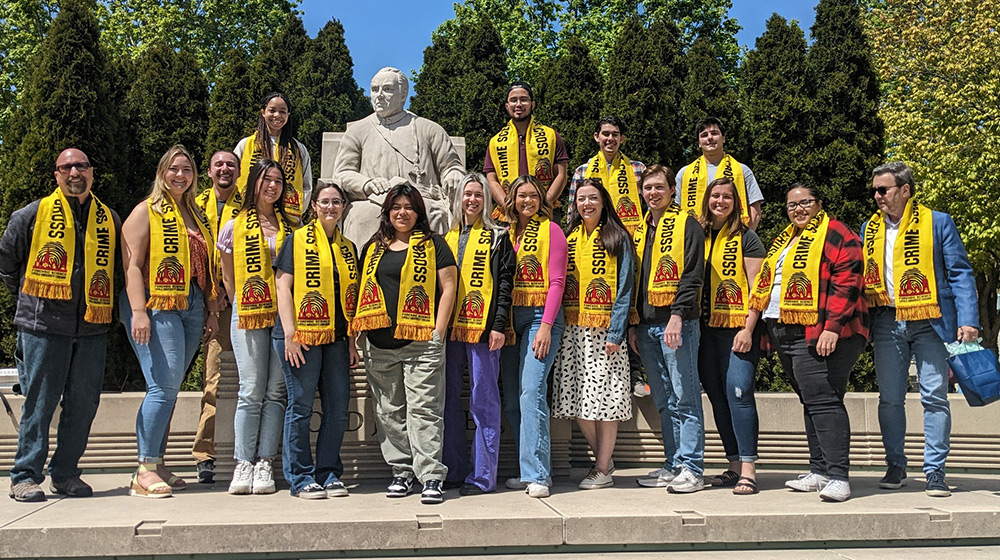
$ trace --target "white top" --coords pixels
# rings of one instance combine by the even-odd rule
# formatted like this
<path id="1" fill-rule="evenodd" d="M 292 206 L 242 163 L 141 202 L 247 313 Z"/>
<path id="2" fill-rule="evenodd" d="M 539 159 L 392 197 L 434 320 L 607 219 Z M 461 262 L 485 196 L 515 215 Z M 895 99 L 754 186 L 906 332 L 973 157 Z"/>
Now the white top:
<path id="1" fill-rule="evenodd" d="M 776 263 L 768 307 L 764 311 L 762 317 L 766 319 L 778 319 L 780 316 L 780 289 L 782 274 L 782 265 L 791 247 L 791 243 L 782 250 Z"/>
<path id="2" fill-rule="evenodd" d="M 763 201 L 763 196 L 759 185 L 752 171 L 745 165 L 741 163 L 741 167 L 744 177 L 748 201 L 747 206 L 759 201 Z M 690 165 L 682 167 L 676 176 L 676 183 L 678 186 L 675 193 L 675 202 L 680 203 L 680 197 L 682 189 L 684 174 Z M 710 177 L 709 183 L 716 178 L 718 166 L 710 163 L 706 166 L 707 177 Z"/>
<path id="3" fill-rule="evenodd" d="M 216 246 L 219 250 L 227 254 L 233 254 L 234 250 L 234 230 L 235 220 L 229 220 L 222 228 L 219 232 L 218 239 Z M 276 258 L 278 249 L 277 244 L 277 236 L 270 236 L 264 235 L 267 242 L 272 260 Z"/>
<path id="4" fill-rule="evenodd" d="M 885 225 L 884 272 L 883 276 L 884 284 L 890 300 L 890 306 L 894 306 L 895 302 L 895 295 L 893 261 L 894 246 L 899 232 L 899 222 L 892 223 L 887 216 L 885 216 Z"/>
<path id="5" fill-rule="evenodd" d="M 303 210 L 307 209 L 311 200 L 311 195 L 313 188 L 313 180 L 311 172 L 311 159 L 305 146 L 296 139 L 292 139 L 297 145 L 301 159 L 301 163 L 303 171 Z M 250 137 L 243 137 L 233 150 L 237 157 L 241 158 L 246 148 L 246 144 Z M 272 146 L 277 144 L 279 138 L 272 136 L 270 138 Z"/>

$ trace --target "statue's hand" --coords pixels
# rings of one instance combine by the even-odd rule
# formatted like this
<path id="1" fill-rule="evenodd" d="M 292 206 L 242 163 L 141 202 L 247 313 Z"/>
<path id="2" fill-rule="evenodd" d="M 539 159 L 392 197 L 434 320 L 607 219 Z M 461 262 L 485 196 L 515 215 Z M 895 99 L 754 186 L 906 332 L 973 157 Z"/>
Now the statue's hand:
<path id="1" fill-rule="evenodd" d="M 382 177 L 373 177 L 366 182 L 364 188 L 366 194 L 370 196 L 373 195 L 381 195 L 386 193 L 391 187 L 389 180 Z"/>
<path id="2" fill-rule="evenodd" d="M 395 176 L 388 180 L 389 188 L 408 183 L 413 184 L 413 186 L 417 186 L 408 179 L 400 176 Z"/>
<path id="3" fill-rule="evenodd" d="M 452 199 L 460 187 L 460 184 L 463 177 L 463 173 L 456 171 L 452 171 L 447 174 L 442 181 L 444 190 L 449 200 Z"/>

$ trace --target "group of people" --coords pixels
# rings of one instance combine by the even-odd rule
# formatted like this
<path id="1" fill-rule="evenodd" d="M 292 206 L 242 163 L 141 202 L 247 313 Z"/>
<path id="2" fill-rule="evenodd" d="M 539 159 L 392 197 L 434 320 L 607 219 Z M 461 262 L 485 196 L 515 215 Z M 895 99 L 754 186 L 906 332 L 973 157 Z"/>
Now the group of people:
<path id="1" fill-rule="evenodd" d="M 490 141 L 482 173 L 466 173 L 451 194 L 449 217 L 431 216 L 421 188 L 406 180 L 361 187 L 384 196 L 375 232 L 368 239 L 348 240 L 338 226 L 353 198 L 334 182 L 312 183 L 307 149 L 295 139 L 290 100 L 278 93 L 263 98 L 257 131 L 230 151 L 215 152 L 208 163 L 212 186 L 197 196 L 195 159 L 180 145 L 162 155 L 150 193 L 123 222 L 92 194 L 93 167 L 84 152 L 70 148 L 57 155 L 54 193 L 14 213 L 0 243 L 0 276 L 17 299 L 18 369 L 25 398 L 10 494 L 17 501 L 41 501 L 50 419 L 62 399 L 57 448 L 48 466 L 53 492 L 70 496 L 91 495 L 78 466 L 97 407 L 113 299 L 116 247 L 120 246 L 126 289 L 119 310 L 148 388 L 137 416 L 138 465 L 129 493 L 159 499 L 187 485 L 162 464 L 169 424 L 182 380 L 199 347 L 206 344 L 205 399 L 194 452 L 201 482 L 214 479 L 214 405 L 221 351 L 234 351 L 240 382 L 234 426 L 236 466 L 229 493 L 275 493 L 272 462 L 278 455 L 291 495 L 307 499 L 348 495 L 340 450 L 347 424 L 350 369 L 364 360 L 382 453 L 393 474 L 385 495 L 405 497 L 420 483 L 422 503 L 440 503 L 449 485 L 468 496 L 496 490 L 502 410 L 518 447 L 519 473 L 502 484 L 541 499 L 551 489 L 550 416 L 575 419 L 595 459 L 580 489 L 612 487 L 618 423 L 632 417 L 633 372 L 641 366 L 660 417 L 665 463 L 637 483 L 678 493 L 698 492 L 708 484 L 756 495 L 758 419 L 754 393 L 755 368 L 762 353 L 774 349 L 803 406 L 811 469 L 785 485 L 832 502 L 849 499 L 849 418 L 843 402 L 850 371 L 871 337 L 880 391 L 879 414 L 888 469 L 879 486 L 897 489 L 906 482 L 904 402 L 910 358 L 915 355 L 924 414 L 926 492 L 933 497 L 951 493 L 943 477 L 950 430 L 946 342 L 978 338 L 976 289 L 966 252 L 951 218 L 913 201 L 916 185 L 909 167 L 896 161 L 873 169 L 872 190 L 878 210 L 858 234 L 829 215 L 815 186 L 791 184 L 784 201 L 789 223 L 767 249 L 755 232 L 763 198 L 752 171 L 725 152 L 724 123 L 707 117 L 694 130 L 702 155 L 676 173 L 661 164 L 644 165 L 622 154 L 626 126 L 617 116 L 600 119 L 593 135 L 600 151 L 569 178 L 566 149 L 558 132 L 535 121 L 531 87 L 519 81 L 509 86 L 505 106 L 511 119 Z M 725 472 L 705 480 L 702 389 L 708 396 L 729 463 Z M 323 412 L 314 454 L 311 448 L 309 423 L 317 390 Z M 470 447 L 461 396 L 466 378 L 470 384 L 468 411 L 477 427 Z M 567 181 L 570 185 L 564 228 L 554 214 Z"/>

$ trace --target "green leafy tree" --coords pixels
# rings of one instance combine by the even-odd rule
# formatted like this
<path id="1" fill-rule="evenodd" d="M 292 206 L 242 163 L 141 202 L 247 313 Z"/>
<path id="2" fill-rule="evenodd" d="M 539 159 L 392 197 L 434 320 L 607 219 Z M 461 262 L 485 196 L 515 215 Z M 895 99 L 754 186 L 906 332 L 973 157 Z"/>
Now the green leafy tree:
<path id="1" fill-rule="evenodd" d="M 293 101 L 299 124 L 298 138 L 306 147 L 311 156 L 314 177 L 318 177 L 323 133 L 329 131 L 344 131 L 347 122 L 371 112 L 371 107 L 353 76 L 353 61 L 344 39 L 344 29 L 340 22 L 334 19 L 327 23 L 319 32 L 315 40 L 310 41 L 301 61 L 293 69 L 291 82 L 287 89 Z"/>
<path id="2" fill-rule="evenodd" d="M 807 81 L 806 90 L 813 103 L 808 129 L 810 149 L 806 160 L 814 183 L 823 192 L 826 207 L 838 218 L 857 230 L 874 209 L 874 203 L 870 194 L 870 176 L 872 168 L 883 160 L 884 146 L 884 127 L 877 111 L 881 95 L 879 82 L 872 61 L 872 48 L 863 31 L 858 0 L 820 0 L 816 8 L 816 19 L 811 31 L 814 41 L 806 56 Z"/>
<path id="3" fill-rule="evenodd" d="M 717 52 L 727 79 L 733 80 L 739 63 L 740 49 L 735 36 L 741 29 L 736 20 L 729 17 L 728 12 L 733 4 L 728 0 L 564 0 L 564 9 L 560 11 L 560 38 L 576 35 L 587 38 L 587 43 L 596 59 L 603 61 L 602 70 L 607 78 L 609 56 L 621 30 L 629 19 L 638 17 L 648 26 L 658 20 L 674 22 L 681 31 L 680 38 L 685 48 L 690 47 L 697 37 L 707 37 Z"/>
<path id="4" fill-rule="evenodd" d="M 203 167 L 201 157 L 204 151 L 205 134 L 208 127 L 208 92 L 206 82 L 194 56 L 186 51 L 177 51 L 163 42 L 150 46 L 137 60 L 135 81 L 126 98 L 126 106 L 136 144 L 136 151 L 132 157 L 137 173 L 135 180 L 139 185 L 148 185 L 152 182 L 159 159 L 174 144 L 183 144 L 195 158 L 199 168 Z M 142 196 L 143 192 L 134 192 L 136 202 Z"/>
<path id="5" fill-rule="evenodd" d="M 930 207 L 953 215 L 976 272 L 983 343 L 996 349 L 998 332 L 997 295 L 1000 280 L 1000 251 L 996 242 L 1000 234 L 1000 214 L 997 210 L 1000 188 L 994 178 L 1000 165 L 1000 111 L 996 102 L 1000 97 L 1000 36 L 997 32 L 996 14 L 1000 12 L 999 1 L 929 3 L 915 0 L 882 0 L 865 18 L 869 36 L 873 39 L 876 65 L 886 93 L 880 111 L 886 127 L 888 159 L 904 161 L 913 168 L 918 185 L 916 198 Z"/>
<path id="6" fill-rule="evenodd" d="M 436 121 L 451 135 L 464 136 L 466 144 L 466 168 L 481 169 L 490 137 L 497 132 L 507 119 L 502 107 L 507 83 L 506 55 L 499 34 L 486 16 L 476 16 L 439 30 L 434 35 L 431 46 L 425 49 L 421 71 L 414 81 L 410 110 L 422 117 Z"/>
<path id="7" fill-rule="evenodd" d="M 677 170 L 681 164 L 684 142 L 684 120 L 681 109 L 686 71 L 678 28 L 672 21 L 654 20 L 647 28 L 639 18 L 631 18 L 621 29 L 611 55 L 607 61 L 608 75 L 605 88 L 604 115 L 617 115 L 623 119 L 627 128 L 627 142 L 621 147 L 625 155 L 648 164 L 659 163 Z"/>
<path id="8" fill-rule="evenodd" d="M 725 150 L 738 159 L 744 159 L 741 128 L 742 118 L 737 93 L 726 79 L 718 56 L 710 40 L 706 38 L 698 38 L 688 50 L 685 57 L 687 68 L 684 96 L 681 105 L 686 122 L 681 130 L 686 139 L 685 146 L 685 162 L 701 155 L 694 137 L 694 127 L 697 121 L 706 117 L 717 117 L 724 123 L 726 130 Z"/>
<path id="9" fill-rule="evenodd" d="M 32 59 L 31 72 L 21 92 L 21 102 L 12 117 L 11 127 L 0 151 L 0 165 L 9 171 L 0 178 L 0 229 L 5 228 L 11 213 L 34 200 L 50 194 L 56 186 L 52 173 L 55 159 L 64 148 L 75 147 L 85 152 L 95 166 L 93 192 L 112 208 L 123 212 L 128 185 L 121 180 L 121 171 L 129 165 L 123 147 L 119 99 L 112 87 L 117 81 L 114 77 L 116 68 L 109 63 L 107 54 L 99 42 L 98 24 L 84 0 L 62 0 L 60 11 Z M 109 356 L 121 355 L 121 359 L 108 359 L 106 386 L 118 386 L 118 381 L 137 375 L 137 364 L 120 328 L 114 327 L 109 333 Z M 4 364 L 12 366 L 15 334 L 11 320 L 0 322 L 0 352 Z M 15 304 L 5 289 L 0 300 L 0 317 L 13 318 Z M 120 287 L 121 274 L 115 274 Z"/>
<path id="10" fill-rule="evenodd" d="M 212 153 L 219 150 L 232 150 L 240 139 L 251 133 L 257 121 L 258 112 L 253 111 L 258 99 L 251 90 L 248 71 L 250 66 L 246 63 L 246 53 L 238 49 L 232 49 L 226 55 L 223 63 L 219 68 L 216 81 L 210 95 L 210 102 L 208 110 L 208 127 L 203 160 L 207 163 Z"/>
<path id="11" fill-rule="evenodd" d="M 2 140 L 7 123 L 20 102 L 20 94 L 30 74 L 30 65 L 26 63 L 31 59 L 55 17 L 56 9 L 56 1 L 30 0 L 6 0 L 0 3 L 0 140 Z"/>
<path id="12" fill-rule="evenodd" d="M 286 93 L 292 87 L 292 69 L 300 63 L 309 46 L 310 40 L 300 17 L 294 14 L 288 14 L 280 28 L 270 41 L 264 43 L 260 53 L 253 57 L 249 73 L 250 90 L 254 100 L 258 101 L 266 94 L 276 91 Z M 253 107 L 247 109 L 260 110 L 258 104 L 254 103 Z M 290 99 L 295 110 L 297 100 Z M 296 111 L 292 116 L 298 120 L 300 116 Z"/>
<path id="13" fill-rule="evenodd" d="M 126 55 L 136 59 L 148 49 L 160 43 L 191 52 L 212 83 L 227 51 L 236 47 L 253 55 L 266 43 L 289 14 L 293 13 L 298 4 L 298 0 L 173 0 L 166 2 L 159 0 L 97 0 L 96 9 L 102 30 L 102 40 L 115 55 Z"/>
<path id="14" fill-rule="evenodd" d="M 475 25 L 480 18 L 484 17 L 492 23 L 506 52 L 509 80 L 522 79 L 533 83 L 541 74 L 544 63 L 551 59 L 559 42 L 559 33 L 557 29 L 558 14 L 561 7 L 559 0 L 526 0 L 515 2 L 504 0 L 466 0 L 455 4 L 456 17 L 442 23 L 433 36 L 456 37 L 459 24 Z"/>
<path id="15" fill-rule="evenodd" d="M 767 22 L 765 32 L 756 39 L 755 47 L 746 54 L 740 80 L 741 105 L 744 111 L 744 127 L 750 164 L 761 188 L 764 199 L 761 222 L 757 230 L 763 239 L 770 240 L 787 225 L 787 216 L 783 204 L 786 187 L 797 181 L 814 181 L 805 159 L 812 150 L 807 132 L 809 101 L 804 90 L 806 70 L 806 41 L 803 31 L 794 21 L 789 22 L 775 13 Z"/>
<path id="16" fill-rule="evenodd" d="M 595 144 L 593 140 L 594 126 L 601 114 L 603 92 L 602 81 L 596 62 L 583 41 L 574 36 L 563 42 L 560 53 L 539 81 L 536 88 L 537 112 L 540 121 L 554 128 L 562 137 L 570 156 L 569 173 L 592 156 L 595 151 Z"/>

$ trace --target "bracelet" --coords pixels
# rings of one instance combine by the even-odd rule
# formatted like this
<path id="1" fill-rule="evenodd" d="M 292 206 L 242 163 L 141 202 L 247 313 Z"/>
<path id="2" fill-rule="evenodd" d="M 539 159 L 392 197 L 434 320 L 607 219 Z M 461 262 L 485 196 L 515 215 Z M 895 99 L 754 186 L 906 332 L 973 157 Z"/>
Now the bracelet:
<path id="1" fill-rule="evenodd" d="M 133 308 L 130 310 L 134 313 L 145 312 L 148 310 L 144 307 L 140 308 Z"/>
<path id="2" fill-rule="evenodd" d="M 220 312 L 218 311 L 209 311 L 209 314 L 213 316 L 218 319 L 220 316 Z"/>

